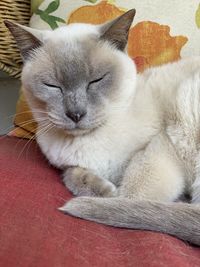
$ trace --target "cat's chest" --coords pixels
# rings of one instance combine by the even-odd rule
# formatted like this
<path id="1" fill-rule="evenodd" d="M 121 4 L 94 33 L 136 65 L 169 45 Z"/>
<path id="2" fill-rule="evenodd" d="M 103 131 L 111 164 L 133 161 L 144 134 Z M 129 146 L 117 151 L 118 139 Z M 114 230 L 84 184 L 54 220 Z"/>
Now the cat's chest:
<path id="1" fill-rule="evenodd" d="M 42 137 L 36 138 L 43 152 L 51 163 L 55 166 L 62 169 L 67 166 L 78 166 L 91 169 L 95 174 L 105 179 L 108 179 L 114 182 L 117 182 L 123 174 L 127 160 L 131 152 L 130 145 L 131 144 L 127 145 L 127 142 L 120 141 L 120 137 L 111 139 L 107 137 L 103 138 L 82 138 L 72 139 L 65 136 L 59 135 L 56 133 L 52 133 Z"/>

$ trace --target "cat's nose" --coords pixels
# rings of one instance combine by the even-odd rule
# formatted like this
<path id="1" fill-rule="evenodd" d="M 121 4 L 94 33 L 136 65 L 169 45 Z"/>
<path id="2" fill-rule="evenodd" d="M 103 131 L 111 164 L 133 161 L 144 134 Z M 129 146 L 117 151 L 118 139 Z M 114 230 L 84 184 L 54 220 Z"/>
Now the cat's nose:
<path id="1" fill-rule="evenodd" d="M 76 123 L 78 123 L 86 114 L 86 112 L 82 111 L 84 112 L 67 112 L 66 115 L 68 117 L 73 121 Z"/>

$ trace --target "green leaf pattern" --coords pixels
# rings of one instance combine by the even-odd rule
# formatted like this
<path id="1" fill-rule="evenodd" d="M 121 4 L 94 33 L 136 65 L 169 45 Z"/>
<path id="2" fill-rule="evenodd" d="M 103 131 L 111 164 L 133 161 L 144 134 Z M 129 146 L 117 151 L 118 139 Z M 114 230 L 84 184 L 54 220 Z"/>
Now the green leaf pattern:
<path id="1" fill-rule="evenodd" d="M 197 27 L 200 28 L 200 3 L 196 12 L 195 19 Z"/>
<path id="2" fill-rule="evenodd" d="M 41 19 L 47 23 L 51 28 L 53 30 L 59 27 L 58 22 L 62 23 L 66 23 L 64 19 L 51 15 L 50 14 L 54 12 L 59 8 L 60 4 L 60 0 L 53 0 L 55 1 L 51 2 L 45 10 L 41 10 L 38 8 L 35 12 L 35 14 L 39 15 Z"/>
<path id="3" fill-rule="evenodd" d="M 96 0 L 84 0 L 91 3 L 96 3 L 98 1 Z"/>

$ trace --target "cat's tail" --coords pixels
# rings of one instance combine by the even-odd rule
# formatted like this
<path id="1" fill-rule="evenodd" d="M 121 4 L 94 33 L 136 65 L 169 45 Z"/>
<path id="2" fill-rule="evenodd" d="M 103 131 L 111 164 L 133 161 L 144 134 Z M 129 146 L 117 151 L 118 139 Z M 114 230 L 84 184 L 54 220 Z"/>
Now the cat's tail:
<path id="1" fill-rule="evenodd" d="M 172 235 L 200 246 L 200 205 L 180 203 L 163 203 L 147 201 L 135 201 L 127 199 L 117 198 L 106 198 L 84 197 L 79 197 L 73 199 L 64 205 L 60 210 L 71 215 L 81 218 L 117 227 L 148 230 L 156 231 Z"/>

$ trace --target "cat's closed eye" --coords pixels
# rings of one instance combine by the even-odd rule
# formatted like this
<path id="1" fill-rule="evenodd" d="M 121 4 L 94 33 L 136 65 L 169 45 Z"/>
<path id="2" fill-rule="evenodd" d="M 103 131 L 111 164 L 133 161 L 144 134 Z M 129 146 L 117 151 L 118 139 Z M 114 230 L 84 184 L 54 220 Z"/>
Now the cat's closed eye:
<path id="1" fill-rule="evenodd" d="M 104 75 L 99 78 L 96 79 L 89 82 L 87 89 L 89 89 L 93 86 L 91 85 L 97 84 L 103 80 L 109 73 L 105 73 Z"/>
<path id="2" fill-rule="evenodd" d="M 59 89 L 62 93 L 62 88 L 60 86 L 52 84 L 46 83 L 44 83 L 44 85 L 50 88 Z"/>

